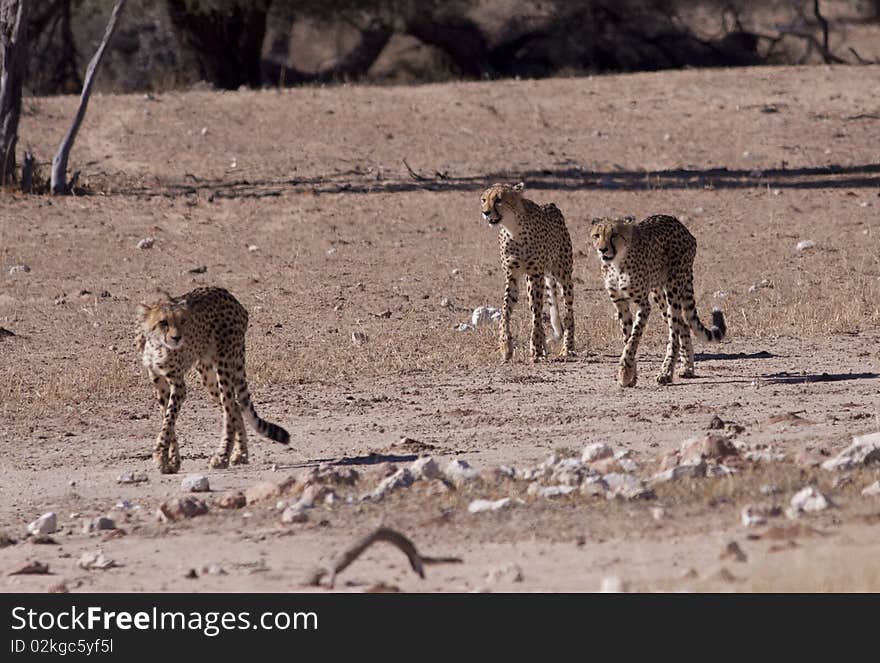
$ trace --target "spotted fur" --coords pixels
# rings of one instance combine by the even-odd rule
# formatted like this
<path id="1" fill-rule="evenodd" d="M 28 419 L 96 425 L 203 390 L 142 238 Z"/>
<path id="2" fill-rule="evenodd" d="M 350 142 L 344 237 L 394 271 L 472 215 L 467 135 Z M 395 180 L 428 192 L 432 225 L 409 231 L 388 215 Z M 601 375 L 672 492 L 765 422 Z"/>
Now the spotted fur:
<path id="1" fill-rule="evenodd" d="M 721 310 L 713 309 L 711 327 L 705 327 L 698 317 L 694 300 L 693 265 L 696 253 L 696 239 L 676 217 L 656 214 L 636 223 L 631 219 L 594 218 L 591 228 L 591 242 L 601 260 L 606 289 L 615 306 L 625 339 L 625 346 L 620 360 L 618 383 L 625 387 L 634 386 L 637 380 L 636 359 L 638 345 L 651 310 L 650 295 L 660 307 L 669 332 L 665 358 L 657 378 L 659 384 L 671 384 L 677 357 L 681 362 L 680 377 L 694 377 L 694 357 L 691 330 L 707 342 L 718 342 L 726 335 L 726 324 Z M 636 305 L 635 322 L 630 310 L 630 301 Z"/>
<path id="2" fill-rule="evenodd" d="M 540 205 L 522 196 L 524 185 L 495 184 L 484 191 L 481 197 L 481 209 L 483 217 L 491 225 L 498 225 L 501 263 L 505 274 L 506 284 L 500 324 L 500 344 L 504 362 L 511 358 L 513 350 L 510 328 L 511 309 L 518 299 L 518 280 L 522 275 L 526 277 L 532 321 L 530 351 L 531 361 L 536 361 L 546 353 L 542 314 L 545 286 L 549 301 L 554 338 L 563 338 L 562 356 L 573 356 L 575 351 L 574 332 L 572 262 L 572 245 L 562 212 L 552 203 Z M 557 293 L 560 289 L 565 311 L 560 321 Z"/>
<path id="3" fill-rule="evenodd" d="M 176 473 L 180 468 L 180 459 L 174 424 L 186 395 L 185 374 L 195 366 L 214 401 L 224 409 L 224 420 L 221 444 L 210 460 L 210 467 L 223 468 L 231 464 L 246 464 L 248 460 L 246 432 L 242 416 L 260 434 L 283 444 L 289 444 L 289 435 L 286 430 L 259 417 L 254 409 L 247 383 L 245 369 L 245 335 L 248 323 L 248 312 L 226 289 L 204 286 L 179 297 L 172 297 L 166 293 L 157 301 L 139 306 L 137 311 L 138 325 L 137 344 L 142 353 L 142 362 L 147 369 L 154 385 L 163 421 L 154 450 L 154 460 L 161 473 Z"/>

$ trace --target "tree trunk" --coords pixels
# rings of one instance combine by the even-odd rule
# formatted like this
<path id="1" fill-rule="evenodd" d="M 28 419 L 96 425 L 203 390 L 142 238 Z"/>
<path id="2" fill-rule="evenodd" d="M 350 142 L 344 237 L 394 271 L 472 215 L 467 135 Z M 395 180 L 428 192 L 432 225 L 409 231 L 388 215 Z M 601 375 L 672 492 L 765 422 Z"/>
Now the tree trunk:
<path id="1" fill-rule="evenodd" d="M 272 0 L 260 0 L 237 2 L 230 7 L 215 9 L 202 8 L 186 0 L 165 0 L 171 22 L 181 34 L 185 43 L 195 51 L 204 78 L 216 87 L 224 89 L 236 89 L 243 85 L 256 88 L 261 85 L 261 65 L 262 47 L 266 31 L 268 10 Z"/>
<path id="2" fill-rule="evenodd" d="M 70 152 L 81 124 L 86 112 L 95 75 L 105 52 L 106 48 L 116 29 L 119 18 L 127 0 L 117 0 L 112 11 L 103 39 L 87 68 L 79 104 L 71 127 L 59 147 L 53 159 L 52 166 L 50 190 L 52 194 L 64 194 L 69 193 L 71 187 L 66 180 L 67 165 Z"/>
<path id="3" fill-rule="evenodd" d="M 22 100 L 22 86 L 26 62 L 27 38 L 26 26 L 27 22 L 28 0 L 0 0 L 0 48 L 2 48 L 3 64 L 0 74 L 0 186 L 13 182 L 15 178 L 15 151 L 17 142 Z"/>

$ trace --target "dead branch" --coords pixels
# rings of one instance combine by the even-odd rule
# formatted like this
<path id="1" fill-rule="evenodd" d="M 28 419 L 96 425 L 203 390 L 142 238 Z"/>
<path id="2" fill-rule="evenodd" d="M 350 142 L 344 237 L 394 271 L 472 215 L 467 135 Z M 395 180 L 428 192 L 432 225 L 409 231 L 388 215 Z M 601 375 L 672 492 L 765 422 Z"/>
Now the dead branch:
<path id="1" fill-rule="evenodd" d="M 414 180 L 419 181 L 429 181 L 430 179 L 419 174 L 412 169 L 407 162 L 406 159 L 402 159 L 403 163 L 407 169 L 410 175 Z"/>
<path id="2" fill-rule="evenodd" d="M 4 0 L 0 5 L 0 49 L 2 57 L 2 70 L 0 70 L 0 185 L 4 185 L 13 181 L 15 173 L 15 153 L 18 136 L 18 128 L 21 111 L 22 88 L 26 67 L 28 0 L 18 0 L 17 7 L 8 0 Z M 15 7 L 14 23 L 12 13 Z"/>
<path id="3" fill-rule="evenodd" d="M 329 566 L 316 568 L 308 576 L 306 582 L 309 586 L 318 586 L 325 576 L 329 576 L 328 585 L 332 588 L 335 582 L 335 577 L 357 559 L 369 546 L 378 541 L 384 541 L 393 545 L 406 554 L 413 570 L 420 578 L 424 578 L 424 565 L 447 563 L 461 563 L 463 559 L 455 557 L 432 557 L 422 556 L 411 541 L 401 533 L 386 527 L 380 527 L 369 534 L 356 541 L 347 548 L 340 552 Z"/>
<path id="4" fill-rule="evenodd" d="M 91 92 L 96 72 L 103 58 L 107 46 L 116 29 L 119 18 L 127 0 L 118 0 L 114 6 L 102 41 L 88 66 L 85 77 L 79 105 L 72 125 L 62 141 L 53 159 L 51 174 L 51 194 L 65 194 L 70 192 L 72 185 L 68 183 L 66 177 L 68 158 L 80 126 L 84 118 Z"/>

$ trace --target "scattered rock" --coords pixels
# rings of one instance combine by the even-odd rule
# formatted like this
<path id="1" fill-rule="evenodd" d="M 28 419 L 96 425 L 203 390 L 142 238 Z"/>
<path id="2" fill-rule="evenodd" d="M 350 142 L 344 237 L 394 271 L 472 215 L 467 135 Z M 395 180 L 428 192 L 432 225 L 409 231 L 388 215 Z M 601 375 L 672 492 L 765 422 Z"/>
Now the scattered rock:
<path id="1" fill-rule="evenodd" d="M 156 238 L 154 237 L 147 237 L 140 240 L 137 244 L 137 248 L 144 250 L 153 248 Z"/>
<path id="2" fill-rule="evenodd" d="M 10 267 L 9 272 L 10 275 L 18 273 L 29 273 L 32 269 L 26 264 L 18 264 Z"/>
<path id="3" fill-rule="evenodd" d="M 145 482 L 149 480 L 145 474 L 128 471 L 119 475 L 116 480 L 118 484 L 135 484 Z"/>
<path id="4" fill-rule="evenodd" d="M 45 536 L 57 531 L 57 516 L 53 511 L 45 513 L 35 520 L 28 524 L 27 529 L 30 534 L 34 536 Z"/>
<path id="5" fill-rule="evenodd" d="M 174 522 L 199 516 L 208 513 L 208 505 L 202 500 L 193 496 L 189 496 L 173 498 L 161 504 L 158 510 L 158 516 L 160 520 Z"/>
<path id="6" fill-rule="evenodd" d="M 301 503 L 298 502 L 287 507 L 282 514 L 281 518 L 282 522 L 287 524 L 307 522 L 309 517 L 307 512 L 307 508 Z"/>
<path id="7" fill-rule="evenodd" d="M 90 553 L 83 553 L 78 562 L 79 567 L 85 570 L 104 570 L 118 566 L 116 562 L 111 558 L 105 556 L 101 550 Z"/>
<path id="8" fill-rule="evenodd" d="M 497 511 L 511 506 L 512 502 L 511 498 L 503 498 L 495 501 L 483 499 L 474 500 L 469 504 L 468 509 L 469 513 L 475 514 L 487 511 Z"/>
<path id="9" fill-rule="evenodd" d="M 720 555 L 720 559 L 723 560 L 730 559 L 734 561 L 743 563 L 747 561 L 747 556 L 736 541 L 730 541 L 723 549 Z"/>
<path id="10" fill-rule="evenodd" d="M 247 503 L 247 498 L 243 492 L 236 490 L 232 490 L 222 494 L 215 500 L 215 504 L 222 509 L 236 509 L 243 508 Z"/>
<path id="11" fill-rule="evenodd" d="M 861 495 L 871 497 L 876 496 L 880 496 L 880 481 L 875 481 L 874 483 L 866 487 L 861 491 Z M 2 547 L 1 543 L 0 547 Z"/>
<path id="12" fill-rule="evenodd" d="M 117 529 L 116 523 L 110 518 L 103 516 L 88 520 L 83 521 L 83 534 L 89 534 L 98 531 L 114 530 Z"/>
<path id="13" fill-rule="evenodd" d="M 576 458 L 566 458 L 559 461 L 553 466 L 550 478 L 550 483 L 574 487 L 578 486 L 589 476 L 599 476 L 599 472 L 594 469 L 586 467 L 581 460 Z"/>
<path id="14" fill-rule="evenodd" d="M 763 495 L 771 495 L 778 494 L 783 491 L 776 485 L 774 484 L 764 484 L 759 487 L 759 492 Z"/>
<path id="15" fill-rule="evenodd" d="M 765 278 L 758 283 L 751 285 L 748 290 L 751 293 L 755 292 L 762 289 L 771 289 L 774 287 L 771 281 Z"/>
<path id="16" fill-rule="evenodd" d="M 520 566 L 514 563 L 508 564 L 491 568 L 487 574 L 486 580 L 490 583 L 507 582 L 522 582 L 524 579 L 524 575 Z"/>
<path id="17" fill-rule="evenodd" d="M 614 473 L 609 473 L 602 477 L 603 481 L 607 484 L 608 488 L 606 495 L 609 499 L 617 497 L 621 497 L 627 499 L 647 499 L 654 496 L 653 490 L 645 486 L 643 482 L 638 478 L 630 474 Z"/>
<path id="18" fill-rule="evenodd" d="M 208 269 L 207 266 L 201 265 L 203 266 L 197 266 L 193 268 L 186 270 L 185 274 L 202 274 L 206 273 Z"/>
<path id="19" fill-rule="evenodd" d="M 40 575 L 49 574 L 49 568 L 48 564 L 37 561 L 31 561 L 26 563 L 22 566 L 11 571 L 6 574 L 10 576 L 17 575 Z"/>
<path id="20" fill-rule="evenodd" d="M 575 485 L 566 485 L 542 486 L 536 482 L 530 484 L 527 490 L 528 495 L 544 498 L 552 498 L 569 495 L 577 489 Z"/>
<path id="21" fill-rule="evenodd" d="M 826 470 L 849 470 L 876 462 L 880 462 L 880 432 L 859 436 L 855 436 L 851 445 L 834 458 L 822 463 L 821 467 Z"/>
<path id="22" fill-rule="evenodd" d="M 594 443 L 584 447 L 581 457 L 581 461 L 584 463 L 589 463 L 613 456 L 613 451 L 611 447 L 604 443 Z"/>
<path id="23" fill-rule="evenodd" d="M 201 573 L 204 575 L 228 575 L 225 569 L 221 566 L 217 564 L 210 564 L 208 565 L 203 565 L 201 568 Z"/>
<path id="24" fill-rule="evenodd" d="M 679 449 L 680 459 L 679 464 L 685 465 L 696 464 L 701 460 L 718 460 L 730 456 L 739 456 L 736 448 L 728 437 L 715 433 L 707 433 L 684 441 Z"/>
<path id="25" fill-rule="evenodd" d="M 200 474 L 189 474 L 181 480 L 181 490 L 189 492 L 209 492 L 210 490 L 209 482 L 208 478 Z"/>
<path id="26" fill-rule="evenodd" d="M 353 345 L 358 346 L 365 345 L 368 341 L 368 337 L 366 333 L 359 331 L 353 331 L 351 334 L 351 340 Z"/>
<path id="27" fill-rule="evenodd" d="M 289 475 L 280 479 L 271 481 L 263 481 L 248 487 L 245 491 L 246 502 L 248 505 L 269 499 L 275 498 L 291 490 L 297 482 L 296 476 Z"/>
<path id="28" fill-rule="evenodd" d="M 825 510 L 831 506 L 831 502 L 815 487 L 809 486 L 796 493 L 791 499 L 791 511 L 787 514 L 791 517 L 795 517 L 801 512 L 813 512 Z"/>
<path id="29" fill-rule="evenodd" d="M 656 521 L 660 521 L 665 518 L 666 512 L 664 508 L 659 506 L 651 508 L 651 512 L 652 518 Z"/>
<path id="30" fill-rule="evenodd" d="M 705 477 L 707 473 L 707 464 L 701 459 L 698 463 L 678 465 L 669 469 L 653 475 L 649 481 L 650 484 L 656 484 L 685 479 L 691 479 Z"/>
<path id="31" fill-rule="evenodd" d="M 459 459 L 453 459 L 445 467 L 443 471 L 446 478 L 456 486 L 472 481 L 478 480 L 480 476 L 478 471 L 470 465 L 467 461 Z"/>
<path id="32" fill-rule="evenodd" d="M 415 480 L 429 480 L 439 478 L 441 474 L 440 469 L 435 460 L 430 456 L 420 457 L 411 464 L 409 469 Z"/>
<path id="33" fill-rule="evenodd" d="M 500 310 L 489 306 L 480 306 L 473 310 L 471 318 L 471 323 L 472 327 L 476 327 L 485 324 L 496 322 L 500 320 L 502 314 Z"/>
<path id="34" fill-rule="evenodd" d="M 392 475 L 382 480 L 376 488 L 372 492 L 362 496 L 361 500 L 372 500 L 377 501 L 382 499 L 392 492 L 401 488 L 409 487 L 415 480 L 412 473 L 406 468 L 401 468 Z"/>
<path id="35" fill-rule="evenodd" d="M 815 248 L 816 242 L 812 240 L 801 240 L 796 246 L 796 251 L 803 251 Z"/>
<path id="36" fill-rule="evenodd" d="M 455 328 L 456 331 L 461 332 L 466 332 L 474 330 L 474 327 L 468 323 L 459 323 Z"/>

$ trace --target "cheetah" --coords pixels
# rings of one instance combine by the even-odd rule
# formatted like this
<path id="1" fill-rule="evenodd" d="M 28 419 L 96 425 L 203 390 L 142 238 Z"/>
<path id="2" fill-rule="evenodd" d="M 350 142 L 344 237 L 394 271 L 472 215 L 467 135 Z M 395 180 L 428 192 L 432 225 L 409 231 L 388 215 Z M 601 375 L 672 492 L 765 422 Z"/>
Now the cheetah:
<path id="1" fill-rule="evenodd" d="M 631 216 L 625 219 L 594 218 L 591 227 L 591 241 L 601 261 L 606 290 L 615 306 L 626 343 L 620 359 L 618 381 L 622 387 L 633 387 L 637 381 L 636 360 L 638 346 L 651 309 L 649 294 L 661 309 L 669 334 L 665 358 L 656 379 L 658 384 L 664 385 L 672 383 L 676 359 L 681 361 L 680 377 L 694 377 L 694 357 L 691 330 L 708 342 L 718 342 L 726 335 L 726 323 L 722 312 L 716 308 L 712 311 L 712 327 L 706 328 L 696 313 L 693 283 L 693 264 L 696 253 L 696 239 L 676 217 L 665 215 L 652 215 L 637 223 Z M 635 323 L 630 310 L 630 300 L 636 304 Z"/>
<path id="2" fill-rule="evenodd" d="M 176 473 L 181 465 L 174 424 L 186 395 L 185 375 L 194 366 L 213 399 L 224 411 L 222 442 L 210 461 L 210 467 L 219 468 L 248 463 L 246 432 L 241 414 L 257 432 L 277 442 L 288 445 L 290 437 L 287 431 L 275 424 L 263 420 L 257 414 L 252 403 L 245 372 L 245 335 L 248 323 L 248 313 L 230 292 L 220 287 L 201 287 L 176 298 L 164 292 L 158 302 L 139 304 L 137 311 L 137 346 L 142 353 L 142 362 L 149 373 L 155 389 L 163 421 L 152 456 L 161 473 Z"/>
<path id="3" fill-rule="evenodd" d="M 518 279 L 522 274 L 526 276 L 532 321 L 530 348 L 531 361 L 536 362 L 546 353 L 542 314 L 545 286 L 549 302 L 554 340 L 563 339 L 562 357 L 572 357 L 575 353 L 572 268 L 573 256 L 571 240 L 562 213 L 554 203 L 540 205 L 523 196 L 524 185 L 521 181 L 517 185 L 495 184 L 485 190 L 481 197 L 482 216 L 491 226 L 500 225 L 499 234 L 500 255 L 506 281 L 500 326 L 500 345 L 504 362 L 509 361 L 514 350 L 510 332 L 511 309 L 518 299 Z M 560 321 L 556 292 L 561 288 L 565 314 Z"/>

